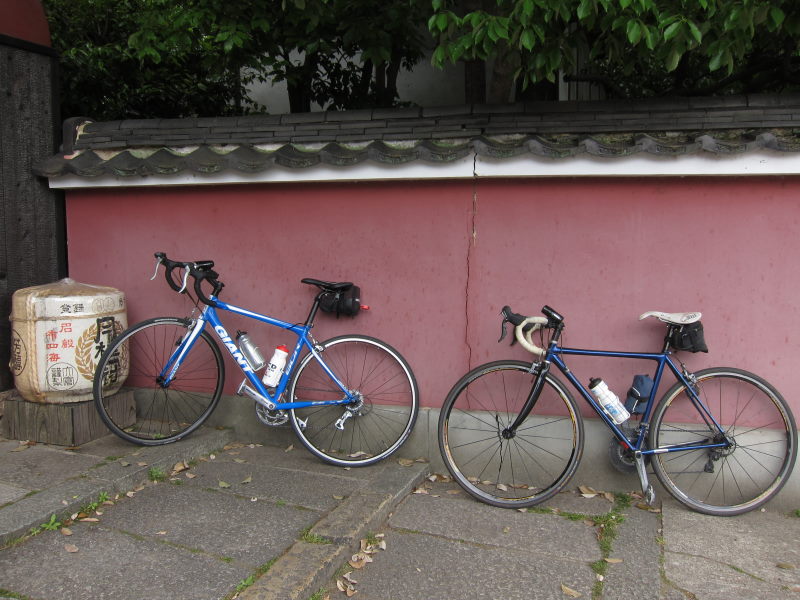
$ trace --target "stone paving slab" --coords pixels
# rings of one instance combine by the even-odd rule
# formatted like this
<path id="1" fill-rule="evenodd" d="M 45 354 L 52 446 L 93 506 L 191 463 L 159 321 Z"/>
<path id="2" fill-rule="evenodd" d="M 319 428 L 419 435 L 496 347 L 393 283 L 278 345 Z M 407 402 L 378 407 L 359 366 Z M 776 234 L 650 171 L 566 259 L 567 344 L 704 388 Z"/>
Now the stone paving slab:
<path id="1" fill-rule="evenodd" d="M 26 496 L 31 490 L 26 489 L 6 484 L 0 483 L 0 506 L 13 502 Z"/>
<path id="2" fill-rule="evenodd" d="M 225 559 L 232 558 L 256 568 L 276 558 L 299 537 L 303 530 L 313 525 L 320 517 L 320 512 L 289 505 L 278 505 L 272 502 L 260 500 L 254 502 L 248 497 L 163 482 L 136 493 L 135 501 L 124 501 L 104 512 L 101 521 L 104 527 L 124 531 L 133 535 L 163 541 Z"/>
<path id="3" fill-rule="evenodd" d="M 251 573 L 249 566 L 225 561 L 183 548 L 81 523 L 73 528 L 74 534 L 68 538 L 57 532 L 46 532 L 0 553 L 0 588 L 32 598 L 51 600 L 72 600 L 83 598 L 98 600 L 118 600 L 125 599 L 172 600 L 179 598 L 198 600 L 218 600 L 233 590 L 237 584 Z M 64 550 L 67 543 L 79 550 L 73 553 Z"/>
<path id="4" fill-rule="evenodd" d="M 5 483 L 32 490 L 40 490 L 51 486 L 53 481 L 61 480 L 64 472 L 78 473 L 87 471 L 98 463 L 97 458 L 92 456 L 81 456 L 74 453 L 61 450 L 51 446 L 34 445 L 29 447 L 23 446 L 26 450 L 17 453 L 0 447 L 0 481 Z"/>
<path id="5" fill-rule="evenodd" d="M 568 598 L 561 587 L 562 583 L 589 599 L 596 576 L 586 562 L 566 557 L 546 556 L 534 552 L 463 542 L 424 533 L 392 530 L 386 534 L 387 549 L 375 557 L 374 561 L 362 570 L 353 572 L 352 576 L 357 582 L 357 598 L 364 600 L 425 600 L 440 599 L 479 600 L 561 600 Z M 451 517 L 460 521 L 466 515 L 454 513 Z"/>
<path id="6" fill-rule="evenodd" d="M 601 558 L 594 527 L 582 521 L 573 521 L 550 514 L 522 512 L 516 510 L 502 509 L 479 503 L 463 494 L 447 494 L 452 487 L 443 488 L 438 485 L 435 491 L 444 491 L 443 494 L 413 494 L 398 509 L 388 522 L 391 527 L 478 544 L 523 550 L 527 552 L 570 557 L 577 561 L 592 562 Z M 606 502 L 606 513 L 611 506 Z"/>
<path id="7" fill-rule="evenodd" d="M 672 583 L 680 589 L 693 593 L 702 599 L 730 598 L 742 593 L 752 593 L 753 598 L 779 597 L 789 593 L 800 594 L 800 518 L 780 513 L 766 508 L 734 517 L 715 517 L 689 511 L 670 499 L 664 502 L 665 552 L 666 569 Z"/>
<path id="8" fill-rule="evenodd" d="M 307 475 L 314 478 L 314 486 L 308 486 L 308 477 L 298 477 L 298 470 L 281 467 L 272 467 L 256 461 L 241 463 L 235 462 L 231 457 L 221 453 L 213 460 L 204 463 L 203 468 L 198 470 L 196 478 L 185 482 L 190 486 L 215 489 L 228 493 L 238 494 L 297 505 L 321 511 L 330 510 L 337 502 L 363 486 L 365 480 L 361 477 L 350 477 L 351 472 L 331 466 L 327 472 L 312 472 Z M 241 456 L 249 456 L 245 451 Z"/>

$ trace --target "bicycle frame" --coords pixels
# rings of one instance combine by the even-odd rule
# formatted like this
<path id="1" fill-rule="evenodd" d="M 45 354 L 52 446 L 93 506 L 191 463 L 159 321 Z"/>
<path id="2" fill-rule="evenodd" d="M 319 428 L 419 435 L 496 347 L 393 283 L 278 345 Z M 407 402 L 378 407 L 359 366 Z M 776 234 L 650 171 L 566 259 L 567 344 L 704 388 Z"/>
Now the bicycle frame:
<path id="1" fill-rule="evenodd" d="M 616 438 L 628 448 L 644 456 L 663 453 L 709 448 L 723 448 L 729 445 L 727 441 L 717 443 L 681 445 L 658 448 L 645 448 L 650 424 L 650 419 L 665 368 L 668 367 L 678 381 L 690 391 L 689 396 L 702 418 L 711 426 L 724 436 L 724 431 L 699 397 L 694 387 L 670 358 L 670 352 L 650 353 L 591 350 L 561 347 L 555 342 L 551 342 L 541 364 L 539 375 L 533 388 L 535 396 L 538 396 L 537 384 L 549 370 L 549 365 L 553 363 L 590 405 L 612 431 Z M 622 430 L 606 413 L 594 397 L 569 369 L 562 357 L 571 355 L 616 358 L 623 358 L 655 361 L 657 365 L 652 388 L 635 438 L 629 438 Z M 537 398 L 533 397 L 530 403 L 531 409 Z"/>
<path id="2" fill-rule="evenodd" d="M 314 310 L 309 316 L 304 325 L 293 324 L 223 302 L 210 295 L 216 306 L 206 305 L 201 314 L 195 321 L 190 334 L 173 352 L 160 374 L 162 387 L 168 387 L 178 371 L 184 359 L 208 324 L 217 337 L 235 361 L 253 388 L 247 389 L 243 383 L 243 387 L 250 397 L 270 410 L 283 410 L 324 405 L 342 405 L 355 402 L 355 398 L 329 367 L 318 353 L 310 333 L 313 323 Z M 271 395 L 259 376 L 252 369 L 247 361 L 229 335 L 219 317 L 217 309 L 230 312 L 290 331 L 298 337 L 297 342 L 287 362 L 278 384 Z M 280 402 L 281 397 L 290 381 L 298 358 L 303 348 L 307 348 L 311 354 L 344 395 L 341 399 L 309 402 Z"/>

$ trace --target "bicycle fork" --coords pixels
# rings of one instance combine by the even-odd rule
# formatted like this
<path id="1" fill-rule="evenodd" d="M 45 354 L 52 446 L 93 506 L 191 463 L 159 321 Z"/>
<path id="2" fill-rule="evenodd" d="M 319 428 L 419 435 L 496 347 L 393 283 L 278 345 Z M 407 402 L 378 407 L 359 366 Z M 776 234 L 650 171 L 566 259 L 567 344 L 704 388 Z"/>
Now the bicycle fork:
<path id="1" fill-rule="evenodd" d="M 534 407 L 542 391 L 545 379 L 550 367 L 550 363 L 545 361 L 535 364 L 532 368 L 532 373 L 536 373 L 537 377 L 529 394 L 522 408 L 511 425 L 503 430 L 501 434 L 504 439 L 511 439 L 516 436 L 516 431 L 530 414 Z"/>

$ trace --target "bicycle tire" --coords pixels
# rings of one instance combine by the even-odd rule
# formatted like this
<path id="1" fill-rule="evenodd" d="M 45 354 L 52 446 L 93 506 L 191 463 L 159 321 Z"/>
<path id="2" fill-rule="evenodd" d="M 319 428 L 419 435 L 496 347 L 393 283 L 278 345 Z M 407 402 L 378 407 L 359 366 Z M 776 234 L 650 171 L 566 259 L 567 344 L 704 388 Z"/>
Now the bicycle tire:
<path id="1" fill-rule="evenodd" d="M 574 399 L 563 383 L 551 374 L 547 374 L 540 396 L 531 413 L 510 439 L 504 438 L 503 431 L 515 418 L 527 398 L 535 380 L 530 363 L 513 360 L 493 362 L 478 366 L 462 377 L 450 391 L 441 410 L 438 428 L 438 440 L 442 458 L 450 474 L 466 492 L 484 503 L 503 508 L 526 508 L 548 500 L 564 488 L 576 471 L 582 455 L 584 442 L 583 421 Z"/>
<path id="2" fill-rule="evenodd" d="M 169 317 L 146 320 L 131 327 L 113 340 L 101 357 L 96 368 L 93 389 L 95 405 L 103 421 L 112 432 L 126 441 L 145 446 L 163 445 L 177 441 L 196 430 L 211 414 L 219 402 L 224 382 L 224 363 L 218 346 L 207 332 L 203 331 L 187 355 L 169 387 L 164 389 L 157 380 L 162 367 L 189 330 L 190 320 Z M 114 396 L 104 393 L 119 386 L 109 385 L 121 368 L 128 371 L 125 387 L 133 391 L 134 401 L 121 407 L 113 400 Z"/>
<path id="3" fill-rule="evenodd" d="M 795 462 L 797 453 L 797 431 L 793 415 L 780 393 L 764 379 L 741 369 L 717 367 L 696 372 L 698 397 L 734 442 L 733 448 L 717 449 L 700 449 L 653 454 L 653 471 L 666 489 L 680 502 L 698 512 L 720 516 L 735 516 L 758 508 L 775 496 L 787 481 Z M 687 393 L 684 385 L 679 382 L 667 391 L 654 411 L 649 439 L 650 447 L 656 449 L 677 444 L 701 443 L 709 439 L 720 438 L 701 416 Z"/>
<path id="4" fill-rule="evenodd" d="M 386 458 L 398 450 L 411 433 L 419 411 L 419 393 L 415 377 L 408 363 L 394 348 L 375 338 L 359 335 L 346 335 L 332 338 L 318 345 L 317 350 L 330 368 L 348 389 L 357 393 L 362 400 L 359 406 L 351 407 L 344 405 L 315 406 L 290 410 L 290 422 L 298 438 L 307 449 L 325 462 L 340 466 L 368 466 Z M 341 399 L 344 395 L 310 352 L 302 359 L 288 388 L 288 396 L 292 402 Z M 348 413 L 343 430 L 337 429 L 336 422 Z"/>

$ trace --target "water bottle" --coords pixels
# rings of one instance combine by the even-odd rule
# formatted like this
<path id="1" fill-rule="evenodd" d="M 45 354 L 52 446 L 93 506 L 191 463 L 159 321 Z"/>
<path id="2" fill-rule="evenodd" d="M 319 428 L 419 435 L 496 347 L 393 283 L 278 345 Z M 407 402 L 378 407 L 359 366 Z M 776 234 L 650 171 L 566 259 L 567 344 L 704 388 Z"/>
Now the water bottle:
<path id="1" fill-rule="evenodd" d="M 603 380 L 599 378 L 594 378 L 590 380 L 589 388 L 610 418 L 618 425 L 630 418 L 630 414 L 625 408 L 616 395 L 611 391 Z"/>
<path id="2" fill-rule="evenodd" d="M 276 348 L 262 379 L 265 386 L 270 387 L 276 387 L 279 381 L 288 355 L 288 349 L 285 345 L 280 345 Z"/>
<path id="3" fill-rule="evenodd" d="M 239 348 L 253 370 L 257 371 L 263 367 L 266 363 L 258 347 L 251 341 L 247 332 L 237 331 L 237 341 L 239 345 Z"/>

